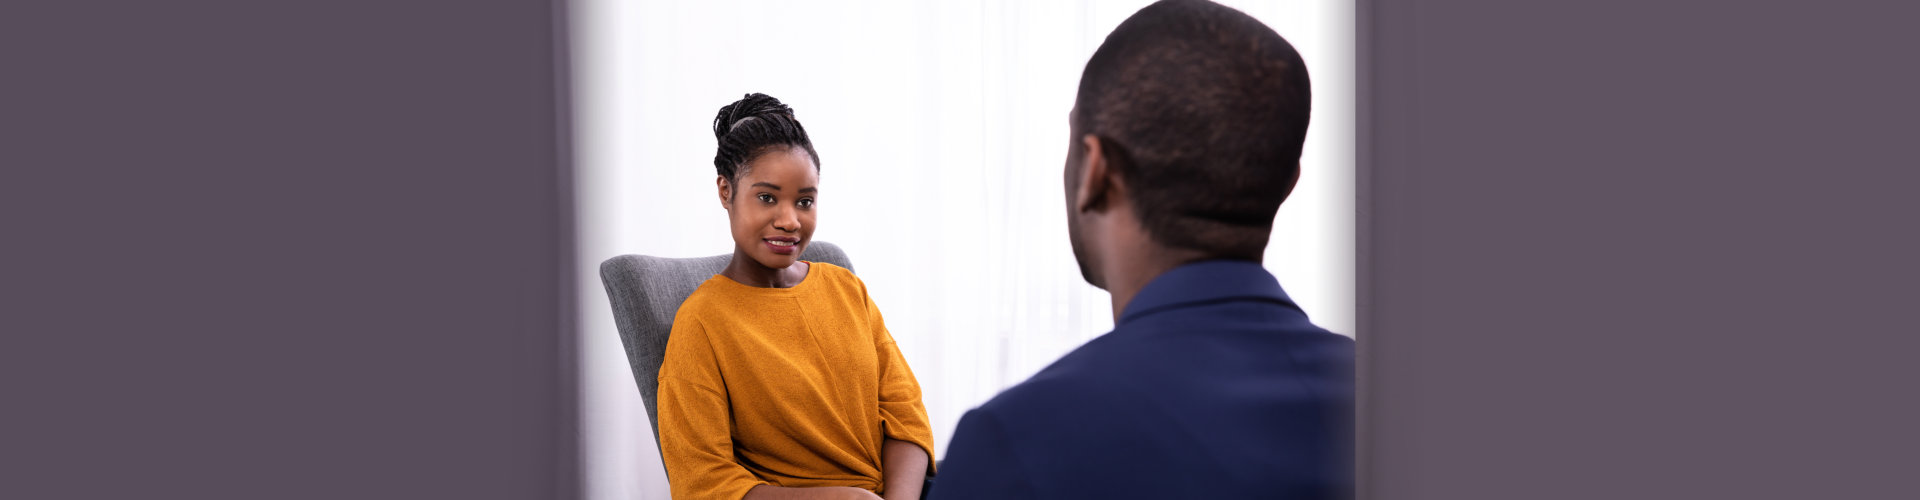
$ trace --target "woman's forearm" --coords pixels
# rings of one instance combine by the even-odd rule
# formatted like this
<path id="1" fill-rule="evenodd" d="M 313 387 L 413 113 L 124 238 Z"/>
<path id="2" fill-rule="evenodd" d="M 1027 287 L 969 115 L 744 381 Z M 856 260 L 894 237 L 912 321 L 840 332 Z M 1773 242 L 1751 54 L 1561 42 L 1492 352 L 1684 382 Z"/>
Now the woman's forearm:
<path id="1" fill-rule="evenodd" d="M 885 482 L 884 495 L 875 495 L 869 491 L 854 487 L 817 487 L 811 488 L 758 485 L 748 491 L 742 500 L 835 500 L 849 499 L 870 500 L 883 498 L 887 500 L 916 500 L 920 497 L 930 459 L 923 449 L 910 442 L 888 438 L 884 441 L 882 449 L 882 473 Z"/>
<path id="2" fill-rule="evenodd" d="M 743 496 L 742 500 L 872 500 L 880 498 L 869 491 L 854 487 L 782 487 L 762 484 L 752 488 Z"/>
<path id="3" fill-rule="evenodd" d="M 883 441 L 882 454 L 882 474 L 884 478 L 883 498 L 887 500 L 919 500 L 930 460 L 926 452 L 919 446 L 910 442 L 888 438 Z"/>

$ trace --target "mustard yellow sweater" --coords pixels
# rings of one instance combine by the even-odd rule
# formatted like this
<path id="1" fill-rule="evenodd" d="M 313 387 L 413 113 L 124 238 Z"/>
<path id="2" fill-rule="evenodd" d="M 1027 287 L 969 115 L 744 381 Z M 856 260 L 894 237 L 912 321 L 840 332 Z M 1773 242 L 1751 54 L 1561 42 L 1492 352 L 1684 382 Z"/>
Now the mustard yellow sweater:
<path id="1" fill-rule="evenodd" d="M 661 450 L 674 499 L 737 499 L 758 484 L 791 487 L 850 486 L 883 492 L 881 450 L 884 437 L 915 443 L 934 458 L 931 431 L 916 381 L 862 283 L 849 270 L 829 264 L 810 262 L 808 274 L 797 286 L 782 289 L 747 286 L 719 274 L 703 283 L 678 309 L 659 374 L 658 421 Z"/>

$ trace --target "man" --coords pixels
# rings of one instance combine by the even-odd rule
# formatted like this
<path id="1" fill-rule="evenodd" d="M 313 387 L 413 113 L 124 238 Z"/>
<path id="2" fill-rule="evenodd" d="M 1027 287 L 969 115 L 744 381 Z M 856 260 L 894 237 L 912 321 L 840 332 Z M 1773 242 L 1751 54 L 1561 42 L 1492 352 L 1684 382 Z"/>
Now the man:
<path id="1" fill-rule="evenodd" d="M 962 417 L 932 493 L 933 499 L 1108 498 L 1341 498 L 1352 496 L 1353 341 L 1313 325 L 1259 264 L 1278 208 L 1298 179 L 1300 154 L 1308 120 L 1310 91 L 1305 66 L 1290 44 L 1269 28 L 1237 10 L 1200 0 L 1166 0 L 1144 8 L 1118 26 L 1087 63 L 1069 120 L 1072 133 L 1065 173 L 1069 236 L 1084 279 L 1111 293 L 1116 327 Z"/>

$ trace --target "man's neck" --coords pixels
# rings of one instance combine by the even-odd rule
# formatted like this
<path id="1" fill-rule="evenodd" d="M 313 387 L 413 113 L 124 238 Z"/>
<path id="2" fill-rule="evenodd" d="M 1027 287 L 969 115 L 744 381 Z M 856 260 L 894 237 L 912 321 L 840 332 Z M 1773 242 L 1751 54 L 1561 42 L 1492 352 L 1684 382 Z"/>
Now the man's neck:
<path id="1" fill-rule="evenodd" d="M 1131 247 L 1139 250 L 1131 255 L 1122 255 L 1105 271 L 1107 290 L 1111 295 L 1114 323 L 1118 324 L 1127 306 L 1148 283 L 1170 270 L 1189 263 L 1212 258 L 1201 251 L 1169 248 L 1157 244 L 1149 243 Z"/>

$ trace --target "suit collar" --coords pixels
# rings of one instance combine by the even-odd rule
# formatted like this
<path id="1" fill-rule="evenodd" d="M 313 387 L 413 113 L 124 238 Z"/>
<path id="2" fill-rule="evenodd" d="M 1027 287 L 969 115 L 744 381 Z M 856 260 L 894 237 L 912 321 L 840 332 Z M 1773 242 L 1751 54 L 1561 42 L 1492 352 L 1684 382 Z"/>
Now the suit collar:
<path id="1" fill-rule="evenodd" d="M 1116 327 L 1147 315 L 1192 304 L 1240 299 L 1263 300 L 1277 302 L 1295 310 L 1301 310 L 1282 289 L 1276 278 L 1257 262 L 1224 259 L 1199 261 L 1179 266 L 1154 278 L 1133 297 L 1116 323 Z"/>

